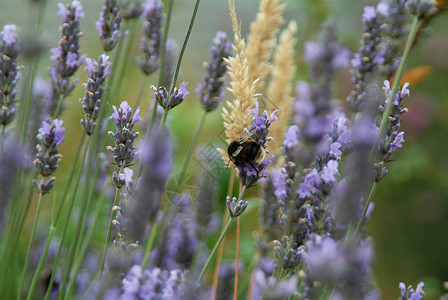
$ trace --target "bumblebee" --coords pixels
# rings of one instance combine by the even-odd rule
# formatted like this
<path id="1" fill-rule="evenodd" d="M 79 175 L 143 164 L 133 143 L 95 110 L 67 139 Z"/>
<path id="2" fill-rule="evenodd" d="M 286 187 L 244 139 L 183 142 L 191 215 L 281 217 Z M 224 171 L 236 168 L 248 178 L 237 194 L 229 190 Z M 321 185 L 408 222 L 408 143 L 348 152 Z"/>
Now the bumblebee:
<path id="1" fill-rule="evenodd" d="M 251 139 L 243 139 L 243 140 L 231 142 L 227 149 L 227 152 L 230 160 L 237 166 L 241 166 L 250 165 L 257 171 L 257 167 L 253 164 L 258 162 L 262 160 L 265 155 L 265 151 L 263 147 L 255 141 Z"/>

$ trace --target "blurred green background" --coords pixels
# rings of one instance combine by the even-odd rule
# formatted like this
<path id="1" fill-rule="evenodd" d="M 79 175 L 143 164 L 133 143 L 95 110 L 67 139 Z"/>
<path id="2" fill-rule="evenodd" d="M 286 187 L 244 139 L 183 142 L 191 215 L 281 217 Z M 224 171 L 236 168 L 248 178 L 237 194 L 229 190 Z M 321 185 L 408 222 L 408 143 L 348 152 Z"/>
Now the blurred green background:
<path id="1" fill-rule="evenodd" d="M 373 237 L 376 255 L 373 265 L 376 280 L 384 299 L 398 298 L 398 282 L 415 285 L 424 280 L 427 299 L 435 299 L 443 292 L 442 283 L 448 278 L 448 69 L 448 13 L 437 17 L 426 30 L 424 39 L 412 50 L 408 67 L 430 65 L 433 71 L 420 83 L 410 86 L 411 97 L 404 101 L 410 112 L 404 116 L 402 125 L 405 129 L 405 146 L 394 154 L 394 161 L 388 164 L 389 175 L 379 184 L 374 197 L 375 208 L 368 226 L 368 233 Z M 176 169 L 179 170 L 185 154 L 202 112 L 194 89 L 204 74 L 202 62 L 210 59 L 209 47 L 217 30 L 225 31 L 231 36 L 231 24 L 226 0 L 203 0 L 185 53 L 179 82 L 188 81 L 190 94 L 182 105 L 170 112 L 171 122 L 170 126 L 174 136 Z M 298 66 L 296 79 L 306 80 L 307 76 L 307 67 L 302 58 L 304 41 L 316 39 L 321 24 L 330 17 L 336 21 L 340 42 L 356 52 L 360 41 L 362 7 L 369 4 L 374 5 L 377 1 L 335 0 L 289 0 L 284 17 L 286 21 L 295 20 L 298 24 L 296 61 Z M 78 99 L 83 96 L 83 90 L 80 83 L 85 82 L 87 76 L 82 67 L 76 74 L 80 82 L 70 98 L 63 118 L 68 129 L 65 135 L 67 139 L 61 146 L 61 152 L 64 156 L 58 175 L 56 189 L 60 192 L 70 165 L 64 161 L 71 161 L 81 133 L 79 120 L 82 115 Z M 35 1 L 15 0 L 0 0 L 0 26 L 11 23 L 17 24 L 20 35 L 26 39 L 34 32 L 37 12 Z M 80 24 L 85 36 L 81 39 L 82 52 L 95 59 L 102 53 L 94 22 L 98 19 L 103 1 L 99 0 L 82 1 L 86 16 Z M 57 15 L 57 1 L 48 0 L 41 43 L 47 48 L 40 62 L 38 76 L 48 79 L 49 49 L 58 43 L 60 19 Z M 139 35 L 132 45 L 120 98 L 133 103 L 143 76 L 134 59 L 139 53 Z M 175 1 L 170 36 L 181 45 L 194 5 L 194 0 Z M 200 138 L 200 143 L 219 146 L 221 142 L 222 129 L 221 108 L 209 115 Z M 251 258 L 254 250 L 253 231 L 257 230 L 258 222 L 255 211 L 244 218 L 241 257 Z M 258 10 L 258 0 L 238 0 L 236 4 L 238 17 L 242 24 L 243 37 L 247 34 L 249 25 Z M 340 73 L 334 87 L 337 98 L 344 99 L 352 89 L 350 75 L 348 71 Z M 146 87 L 142 104 L 143 116 L 149 111 L 149 103 L 152 99 L 150 84 L 155 84 L 157 77 L 153 76 Z M 229 171 L 222 169 L 221 207 L 224 203 Z M 254 188 L 249 195 L 258 195 Z M 197 168 L 192 161 L 190 168 Z M 230 237 L 227 245 L 233 245 Z M 228 92 L 225 99 L 231 98 Z M 230 257 L 233 250 L 229 247 Z"/>

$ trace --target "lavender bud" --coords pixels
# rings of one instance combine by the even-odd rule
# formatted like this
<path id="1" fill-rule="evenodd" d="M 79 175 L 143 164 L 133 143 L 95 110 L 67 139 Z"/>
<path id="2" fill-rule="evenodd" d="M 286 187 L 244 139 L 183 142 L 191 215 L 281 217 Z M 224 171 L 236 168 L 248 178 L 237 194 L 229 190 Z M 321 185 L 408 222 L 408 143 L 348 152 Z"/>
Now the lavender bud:
<path id="1" fill-rule="evenodd" d="M 406 35 L 407 31 L 406 27 L 405 27 L 408 15 L 406 9 L 406 4 L 407 0 L 382 0 L 377 6 L 377 10 L 381 12 L 385 19 L 384 39 L 382 45 L 382 49 L 384 52 L 384 63 L 381 67 L 381 72 L 384 78 L 389 78 L 395 73 L 398 68 L 399 63 L 401 59 L 402 43 L 402 38 Z"/>
<path id="2" fill-rule="evenodd" d="M 247 207 L 249 203 L 242 200 L 238 201 L 234 196 L 232 199 L 228 196 L 227 195 L 226 201 L 226 205 L 229 211 L 231 217 L 234 218 L 239 216 L 244 212 Z"/>
<path id="3" fill-rule="evenodd" d="M 407 109 L 402 107 L 402 103 L 405 96 L 409 96 L 410 92 L 408 88 L 409 83 L 405 83 L 402 88 L 403 89 L 397 91 L 393 98 L 392 109 L 387 121 L 386 129 L 380 145 L 378 162 L 374 165 L 375 179 L 377 182 L 387 175 L 387 170 L 384 164 L 389 161 L 391 156 L 397 148 L 401 148 L 404 141 L 404 132 L 400 132 L 400 123 L 401 115 L 407 112 Z M 380 112 L 384 113 L 387 104 L 391 95 L 390 83 L 386 79 L 383 89 L 386 97 L 385 104 L 380 106 Z"/>
<path id="4" fill-rule="evenodd" d="M 116 0 L 105 0 L 102 12 L 101 12 L 99 21 L 96 22 L 96 30 L 98 31 L 101 42 L 105 51 L 111 51 L 115 47 L 119 40 L 122 34 L 121 29 L 122 25 L 121 23 L 122 19 L 118 5 Z"/>
<path id="5" fill-rule="evenodd" d="M 14 106 L 16 93 L 16 86 L 21 76 L 20 73 L 20 68 L 17 63 L 17 60 L 19 52 L 17 40 L 16 26 L 12 24 L 5 25 L 0 33 L 0 123 L 4 126 L 8 125 L 13 119 L 16 114 L 16 110 Z"/>
<path id="6" fill-rule="evenodd" d="M 84 119 L 81 119 L 81 124 L 88 135 L 93 134 L 96 123 L 99 113 L 104 91 L 104 85 L 107 77 L 110 73 L 110 66 L 111 64 L 108 60 L 110 57 L 104 54 L 99 57 L 98 62 L 93 59 L 88 58 L 86 59 L 87 65 L 84 70 L 89 73 L 87 82 L 84 86 L 85 90 L 86 90 L 85 95 L 80 101 L 81 101 L 84 114 Z"/>
<path id="7" fill-rule="evenodd" d="M 123 18 L 127 20 L 135 19 L 141 17 L 143 10 L 142 4 L 142 0 L 135 0 L 133 1 L 120 1 L 119 0 L 118 5 L 120 9 L 120 12 Z"/>
<path id="8" fill-rule="evenodd" d="M 407 7 L 410 13 L 416 17 L 420 19 L 424 19 L 430 16 L 436 12 L 437 12 L 437 8 L 435 6 L 435 1 L 433 0 L 411 0 L 407 2 Z"/>
<path id="9" fill-rule="evenodd" d="M 359 52 L 355 54 L 351 62 L 352 64 L 352 80 L 354 84 L 354 89 L 351 94 L 347 99 L 348 102 L 355 111 L 359 111 L 363 102 L 363 98 L 365 98 L 368 85 L 375 76 L 377 72 L 377 66 L 384 64 L 384 52 L 379 49 L 382 39 L 381 34 L 385 26 L 383 18 L 378 9 L 372 6 L 366 6 L 364 9 L 363 19 L 364 28 Z"/>
<path id="10" fill-rule="evenodd" d="M 56 119 L 51 122 L 49 119 L 42 122 L 42 126 L 39 130 L 39 133 L 37 137 L 39 142 L 36 148 L 36 157 L 33 163 L 40 174 L 44 177 L 49 176 L 55 172 L 62 156 L 59 152 L 57 148 L 65 138 L 62 134 L 64 133 L 66 129 L 62 127 L 63 121 Z M 46 182 L 42 179 L 38 186 L 33 180 L 33 183 L 41 193 L 46 193 L 50 191 L 53 186 L 54 177 Z"/>
<path id="11" fill-rule="evenodd" d="M 70 78 L 78 69 L 80 65 L 84 63 L 85 59 L 84 60 L 85 55 L 81 55 L 79 39 L 83 34 L 80 30 L 79 25 L 80 19 L 84 17 L 83 7 L 78 0 L 75 0 L 66 6 L 59 2 L 59 9 L 58 16 L 62 18 L 61 37 L 59 44 L 56 48 L 51 49 L 52 55 L 50 59 L 53 63 L 53 67 L 50 71 L 52 78 L 54 87 L 56 88 L 59 94 L 65 96 L 69 95 L 74 88 L 77 82 L 75 79 L 73 83 L 70 83 Z"/>
<path id="12" fill-rule="evenodd" d="M 144 26 L 143 30 L 144 38 L 141 39 L 140 48 L 142 53 L 142 57 L 137 57 L 137 63 L 145 74 L 149 75 L 156 71 L 159 67 L 160 62 L 159 61 L 163 37 L 162 29 L 163 17 L 163 13 L 162 15 L 164 4 L 159 0 L 147 0 L 143 7 L 144 9 L 143 13 L 141 17 L 144 21 Z"/>
<path id="13" fill-rule="evenodd" d="M 189 93 L 186 89 L 186 85 L 189 83 L 184 82 L 181 84 L 179 89 L 175 88 L 172 95 L 168 98 L 168 94 L 167 90 L 163 86 L 158 89 L 153 88 L 155 93 L 155 98 L 158 102 L 161 107 L 166 111 L 167 111 L 182 103 L 185 98 Z"/>
<path id="14" fill-rule="evenodd" d="M 414 292 L 414 288 L 411 285 L 406 288 L 406 285 L 402 282 L 399 283 L 399 288 L 401 291 L 401 295 L 398 300 L 418 300 L 422 299 L 425 294 L 423 290 L 424 282 L 420 282 L 417 286 L 416 290 Z"/>
<path id="15" fill-rule="evenodd" d="M 197 89 L 195 90 L 199 95 L 199 97 L 204 109 L 208 112 L 214 110 L 218 106 L 224 95 L 223 87 L 225 74 L 227 70 L 224 59 L 226 59 L 232 55 L 232 43 L 228 41 L 227 36 L 225 32 L 218 31 L 217 35 L 213 40 L 213 44 L 210 49 L 212 56 L 212 62 L 206 66 L 206 74 L 203 79 L 203 83 L 198 85 Z"/>
<path id="16" fill-rule="evenodd" d="M 186 87 L 188 83 L 184 81 L 180 86 L 179 89 L 175 88 L 170 98 L 168 106 L 168 109 L 171 109 L 183 102 L 185 98 L 189 93 L 186 89 Z"/>
<path id="17" fill-rule="evenodd" d="M 134 114 L 132 114 L 132 109 L 126 101 L 123 101 L 120 105 L 119 109 L 113 106 L 114 113 L 109 118 L 115 122 L 117 128 L 115 133 L 109 132 L 109 133 L 115 140 L 115 147 L 108 147 L 108 150 L 112 152 L 116 163 L 119 166 L 129 166 L 132 162 L 135 156 L 135 148 L 133 145 L 135 138 L 139 136 L 139 133 L 132 130 L 136 122 L 143 122 L 139 115 L 140 107 L 137 108 Z"/>

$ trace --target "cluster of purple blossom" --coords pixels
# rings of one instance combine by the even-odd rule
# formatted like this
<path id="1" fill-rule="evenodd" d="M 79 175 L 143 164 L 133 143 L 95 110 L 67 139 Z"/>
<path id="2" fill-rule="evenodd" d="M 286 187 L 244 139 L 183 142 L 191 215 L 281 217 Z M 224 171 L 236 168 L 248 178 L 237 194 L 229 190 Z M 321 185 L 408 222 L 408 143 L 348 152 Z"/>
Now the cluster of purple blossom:
<path id="1" fill-rule="evenodd" d="M 21 77 L 17 61 L 20 52 L 15 25 L 5 25 L 0 33 L 0 119 L 2 127 L 0 157 L 0 204 L 10 204 L 11 218 L 4 222 L 5 214 L 0 214 L 2 245 L 7 249 L 0 257 L 7 263 L 0 268 L 5 274 L 16 265 L 17 234 L 21 234 L 30 204 L 23 201 L 27 195 L 24 191 L 10 189 L 13 184 L 27 184 L 23 179 L 34 177 L 32 184 L 40 195 L 34 224 L 37 224 L 42 196 L 54 189 L 55 177 L 51 177 L 57 169 L 62 156 L 57 149 L 65 139 L 61 120 L 64 101 L 73 91 L 78 80 L 71 78 L 83 63 L 88 74 L 82 105 L 83 118 L 79 121 L 89 141 L 85 146 L 81 138 L 79 149 L 85 149 L 84 158 L 90 158 L 85 171 L 75 160 L 71 176 L 79 175 L 76 184 L 68 183 L 59 207 L 54 209 L 47 242 L 38 252 L 39 263 L 31 264 L 34 274 L 27 298 L 32 298 L 49 249 L 55 262 L 43 286 L 46 297 L 109 299 L 207 299 L 213 291 L 201 279 L 226 231 L 222 233 L 214 249 L 210 251 L 208 241 L 216 231 L 219 217 L 216 211 L 217 183 L 206 171 L 201 174 L 198 194 L 176 189 L 174 199 L 168 196 L 168 187 L 173 167 L 173 141 L 165 119 L 169 111 L 183 103 L 189 93 L 185 81 L 176 89 L 177 73 L 169 66 L 170 48 L 162 28 L 165 21 L 164 4 L 159 0 L 139 1 L 127 11 L 114 0 L 106 0 L 96 26 L 104 52 L 97 61 L 82 54 L 80 49 L 80 22 L 84 15 L 82 4 L 74 0 L 70 5 L 59 4 L 58 16 L 62 17 L 61 38 L 57 47 L 52 49 L 49 92 L 34 95 L 34 99 L 48 98 L 44 112 L 34 113 L 41 126 L 37 131 L 37 144 L 34 151 L 35 176 L 17 162 L 18 146 L 13 145 L 12 137 L 27 132 L 27 124 L 5 130 L 16 114 L 17 84 Z M 276 111 L 259 113 L 259 103 L 252 109 L 253 121 L 245 140 L 255 144 L 260 161 L 233 158 L 241 187 L 240 199 L 227 195 L 226 206 L 230 215 L 228 224 L 245 213 L 250 202 L 241 199 L 245 190 L 259 182 L 262 187 L 260 223 L 263 229 L 257 240 L 259 254 L 248 268 L 252 284 L 248 290 L 253 299 L 282 299 L 288 297 L 303 299 L 323 298 L 331 292 L 331 299 L 379 299 L 379 292 L 373 283 L 370 265 L 374 255 L 372 242 L 364 227 L 373 208 L 369 192 L 388 173 L 386 165 L 404 141 L 404 133 L 400 128 L 400 117 L 408 110 L 402 106 L 404 97 L 410 95 L 407 82 L 402 88 L 387 81 L 400 67 L 401 40 L 404 36 L 407 10 L 420 21 L 434 13 L 433 2 L 421 0 L 383 0 L 375 7 L 367 6 L 362 17 L 364 28 L 359 50 L 351 61 L 354 89 L 347 101 L 353 112 L 348 116 L 340 104 L 333 101 L 331 86 L 337 71 L 349 67 L 350 51 L 338 43 L 334 22 L 325 23 L 319 41 L 305 44 L 305 59 L 310 64 L 309 83 L 298 82 L 292 123 L 284 134 L 283 148 L 284 164 L 274 170 L 275 155 L 264 155 L 271 124 L 278 120 Z M 143 20 L 143 37 L 140 44 L 141 55 L 136 60 L 145 77 L 157 71 L 172 76 L 154 88 L 153 99 L 156 113 L 159 106 L 165 111 L 163 119 L 149 121 L 140 145 L 134 141 L 141 135 L 135 129 L 142 121 L 139 105 L 134 111 L 126 100 L 116 107 L 106 85 L 116 83 L 109 54 L 127 35 L 122 21 L 138 17 Z M 206 65 L 206 74 L 196 90 L 205 114 L 216 109 L 223 99 L 226 68 L 225 59 L 233 54 L 225 32 L 218 32 L 211 48 L 211 62 Z M 115 191 L 106 238 L 100 249 L 91 243 L 104 203 L 106 192 L 94 196 L 94 186 L 101 171 L 98 161 L 104 148 L 113 154 L 109 159 L 115 167 L 111 179 Z M 227 298 L 233 295 L 233 278 L 244 271 L 232 262 L 220 268 L 217 296 Z M 107 124 L 105 103 L 110 103 L 113 111 L 108 119 L 113 121 L 116 130 L 107 132 L 114 140 L 114 145 L 105 147 L 103 137 Z M 400 282 L 401 299 L 422 299 L 422 281 L 415 289 Z M 74 237 L 69 243 L 65 239 L 76 200 L 81 202 Z M 36 226 L 33 226 L 22 275 L 26 279 Z M 0 283 L 1 295 L 22 297 L 23 280 L 13 292 Z M 76 194 L 81 174 L 86 179 L 80 196 Z M 62 232 L 55 248 L 52 238 L 56 227 Z M 380 75 L 385 78 L 382 97 L 377 82 Z M 93 197 L 98 198 L 96 211 L 91 210 Z M 26 120 L 26 104 L 20 104 L 25 110 L 20 120 Z M 87 256 L 95 258 L 89 269 Z M 38 173 L 42 178 L 39 182 L 35 178 Z M 60 263 L 60 255 L 67 259 Z"/>

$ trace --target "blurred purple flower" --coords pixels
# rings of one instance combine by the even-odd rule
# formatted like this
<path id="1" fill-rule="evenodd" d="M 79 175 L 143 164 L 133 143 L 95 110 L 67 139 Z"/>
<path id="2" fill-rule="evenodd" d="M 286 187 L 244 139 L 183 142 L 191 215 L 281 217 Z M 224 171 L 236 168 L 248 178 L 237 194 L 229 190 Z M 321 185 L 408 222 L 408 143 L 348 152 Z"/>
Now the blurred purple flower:
<path id="1" fill-rule="evenodd" d="M 228 41 L 226 33 L 218 30 L 216 37 L 213 40 L 213 44 L 210 48 L 212 59 L 210 63 L 206 65 L 206 74 L 203 79 L 203 83 L 200 83 L 195 91 L 199 94 L 199 97 L 204 109 L 208 112 L 217 108 L 224 95 L 223 87 L 225 74 L 227 69 L 225 64 L 225 60 L 232 55 L 232 43 Z"/>
<path id="2" fill-rule="evenodd" d="M 19 54 L 19 51 L 17 39 L 16 26 L 12 24 L 9 24 L 4 26 L 0 32 L 0 124 L 4 127 L 8 125 L 13 119 L 16 114 L 15 102 L 16 102 L 15 98 L 17 91 L 16 86 L 21 77 L 20 68 L 17 63 L 17 59 Z"/>
<path id="3" fill-rule="evenodd" d="M 163 3 L 159 0 L 147 0 L 143 5 L 144 10 L 141 16 L 144 22 L 143 32 L 144 36 L 141 40 L 140 44 L 140 48 L 142 56 L 137 58 L 137 62 L 145 75 L 149 75 L 156 71 L 159 67 L 160 63 L 159 61 L 163 38 L 163 33 L 162 29 L 163 23 Z"/>
<path id="4" fill-rule="evenodd" d="M 122 25 L 121 23 L 122 19 L 119 7 L 116 0 L 104 0 L 103 10 L 100 15 L 100 19 L 95 24 L 104 50 L 109 51 L 113 50 L 122 35 Z"/>

